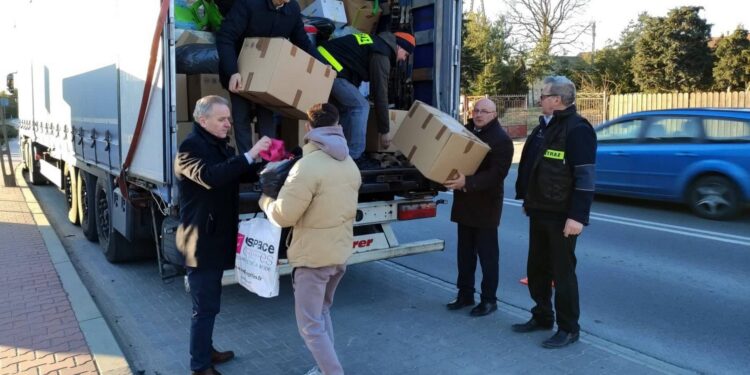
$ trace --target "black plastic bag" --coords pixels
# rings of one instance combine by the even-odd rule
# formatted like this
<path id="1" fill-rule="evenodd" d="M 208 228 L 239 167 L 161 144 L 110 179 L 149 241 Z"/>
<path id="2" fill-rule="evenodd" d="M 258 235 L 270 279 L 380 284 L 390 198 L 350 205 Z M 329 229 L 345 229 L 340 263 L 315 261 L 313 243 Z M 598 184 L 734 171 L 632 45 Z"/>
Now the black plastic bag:
<path id="1" fill-rule="evenodd" d="M 176 63 L 177 73 L 186 74 L 217 74 L 219 71 L 219 61 L 218 52 L 214 44 L 186 44 L 176 48 Z"/>
<path id="2" fill-rule="evenodd" d="M 295 158 L 274 162 L 268 163 L 262 171 L 260 172 L 259 177 L 262 193 L 267 196 L 276 199 L 280 190 L 284 183 L 291 169 L 301 157 L 293 157 Z"/>

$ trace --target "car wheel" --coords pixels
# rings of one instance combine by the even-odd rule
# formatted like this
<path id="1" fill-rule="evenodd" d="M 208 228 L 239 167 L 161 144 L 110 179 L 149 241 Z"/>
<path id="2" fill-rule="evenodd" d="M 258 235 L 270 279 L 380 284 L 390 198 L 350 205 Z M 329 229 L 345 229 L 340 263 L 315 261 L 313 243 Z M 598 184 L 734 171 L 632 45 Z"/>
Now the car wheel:
<path id="1" fill-rule="evenodd" d="M 688 200 L 690 207 L 695 214 L 701 217 L 714 220 L 723 220 L 731 218 L 738 214 L 741 209 L 740 200 L 740 194 L 734 183 L 725 177 L 721 176 L 706 176 L 700 178 L 693 183 L 689 191 Z"/>

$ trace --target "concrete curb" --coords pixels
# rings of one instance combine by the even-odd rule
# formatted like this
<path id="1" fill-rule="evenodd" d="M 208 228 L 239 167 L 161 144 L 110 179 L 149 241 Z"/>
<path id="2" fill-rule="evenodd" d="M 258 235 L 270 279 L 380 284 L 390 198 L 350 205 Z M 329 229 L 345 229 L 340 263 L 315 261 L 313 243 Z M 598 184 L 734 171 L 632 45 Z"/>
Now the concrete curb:
<path id="1" fill-rule="evenodd" d="M 82 332 L 88 345 L 97 368 L 102 375 L 133 375 L 120 347 L 99 309 L 94 302 L 90 293 L 82 282 L 59 238 L 47 219 L 40 206 L 23 177 L 19 164 L 15 171 L 16 183 L 21 190 L 27 205 L 42 236 L 55 268 L 60 278 Z"/>

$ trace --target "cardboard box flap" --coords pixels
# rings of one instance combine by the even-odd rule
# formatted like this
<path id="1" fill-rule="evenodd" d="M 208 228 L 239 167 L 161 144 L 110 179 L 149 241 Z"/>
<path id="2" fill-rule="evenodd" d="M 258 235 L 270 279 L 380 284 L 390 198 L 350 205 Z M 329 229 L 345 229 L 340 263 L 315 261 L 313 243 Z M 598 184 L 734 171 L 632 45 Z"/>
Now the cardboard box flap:
<path id="1" fill-rule="evenodd" d="M 240 94 L 254 102 L 261 104 L 291 117 L 302 119 L 306 117 L 305 111 L 312 105 L 327 101 L 336 73 L 330 66 L 321 63 L 301 49 L 284 38 L 246 38 L 238 59 L 238 67 L 243 79 L 243 90 Z"/>
<path id="2" fill-rule="evenodd" d="M 412 106 L 393 139 L 395 146 L 429 179 L 441 183 L 456 176 L 458 172 L 467 175 L 473 175 L 490 148 L 452 117 L 417 100 Z"/>

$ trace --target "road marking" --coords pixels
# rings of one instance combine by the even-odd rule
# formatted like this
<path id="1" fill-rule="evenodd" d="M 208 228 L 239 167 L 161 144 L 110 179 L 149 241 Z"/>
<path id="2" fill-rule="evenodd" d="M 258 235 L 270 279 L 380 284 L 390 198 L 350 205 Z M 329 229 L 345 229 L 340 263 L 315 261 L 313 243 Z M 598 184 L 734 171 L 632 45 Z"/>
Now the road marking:
<path id="1" fill-rule="evenodd" d="M 590 216 L 591 219 L 601 221 L 636 227 L 653 230 L 677 234 L 693 237 L 747 246 L 750 246 L 750 237 L 741 236 L 687 227 L 666 224 L 650 221 L 592 212 Z M 505 198 L 504 203 L 508 205 L 520 207 L 523 204 L 519 201 Z"/>

